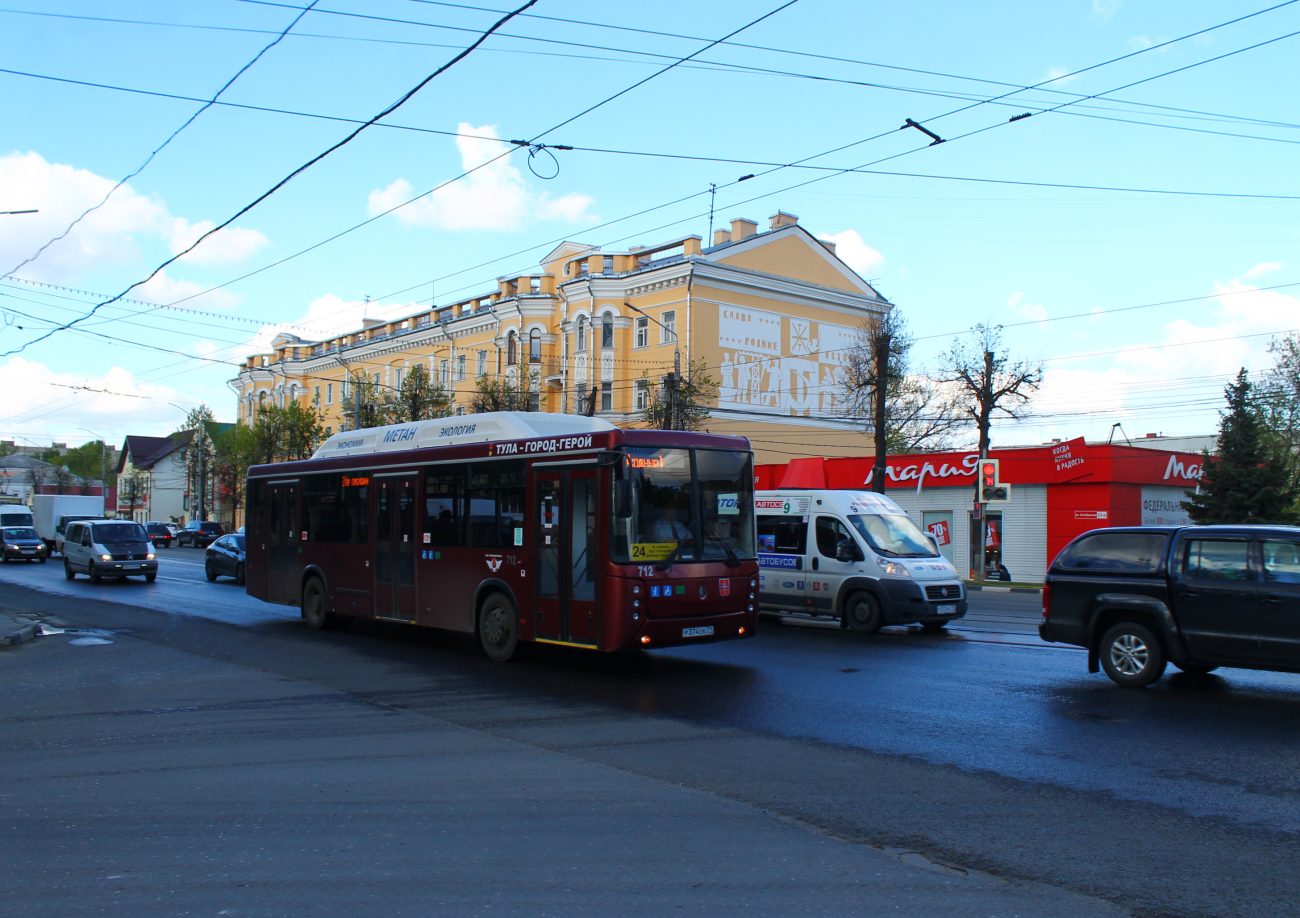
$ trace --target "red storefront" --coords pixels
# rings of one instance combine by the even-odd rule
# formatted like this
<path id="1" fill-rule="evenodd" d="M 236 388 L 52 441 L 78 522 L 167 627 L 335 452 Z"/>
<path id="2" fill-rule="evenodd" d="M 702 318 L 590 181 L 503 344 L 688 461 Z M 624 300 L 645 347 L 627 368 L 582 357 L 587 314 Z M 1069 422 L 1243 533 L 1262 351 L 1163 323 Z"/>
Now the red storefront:
<path id="1" fill-rule="evenodd" d="M 990 457 L 999 460 L 999 480 L 1011 486 L 1008 501 L 986 505 L 991 532 L 986 547 L 994 561 L 1006 560 L 1017 580 L 1041 580 L 1049 562 L 1070 539 L 1087 530 L 1105 526 L 1179 524 L 1190 522 L 1180 505 L 1187 490 L 1196 488 L 1202 461 L 1200 454 L 1151 449 L 1116 444 L 1089 444 L 1080 438 L 1039 447 L 993 450 Z M 974 450 L 890 456 L 887 465 L 887 493 L 921 524 L 937 534 L 958 571 L 969 569 L 972 563 L 971 516 L 978 458 Z M 756 467 L 757 488 L 800 487 L 869 490 L 873 458 L 812 459 Z"/>

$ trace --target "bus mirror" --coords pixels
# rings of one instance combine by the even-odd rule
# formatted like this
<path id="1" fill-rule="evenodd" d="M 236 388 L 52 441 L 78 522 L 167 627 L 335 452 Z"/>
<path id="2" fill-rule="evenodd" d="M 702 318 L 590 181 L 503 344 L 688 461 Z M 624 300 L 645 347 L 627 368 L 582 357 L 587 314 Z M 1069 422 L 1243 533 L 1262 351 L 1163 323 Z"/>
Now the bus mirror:
<path id="1" fill-rule="evenodd" d="M 631 503 L 631 482 L 621 478 L 614 481 L 614 514 L 616 518 L 623 519 L 629 518 L 632 514 Z"/>

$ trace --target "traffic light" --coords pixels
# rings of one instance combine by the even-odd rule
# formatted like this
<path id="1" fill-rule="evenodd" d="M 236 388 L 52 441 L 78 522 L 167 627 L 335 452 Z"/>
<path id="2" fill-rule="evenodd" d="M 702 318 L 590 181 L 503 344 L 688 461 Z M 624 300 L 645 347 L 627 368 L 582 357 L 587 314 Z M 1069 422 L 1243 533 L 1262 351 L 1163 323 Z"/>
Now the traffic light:
<path id="1" fill-rule="evenodd" d="M 1011 489 L 1010 485 L 1001 483 L 999 479 L 999 459 L 980 459 L 979 465 L 980 485 L 980 499 L 984 503 L 1009 501 Z"/>

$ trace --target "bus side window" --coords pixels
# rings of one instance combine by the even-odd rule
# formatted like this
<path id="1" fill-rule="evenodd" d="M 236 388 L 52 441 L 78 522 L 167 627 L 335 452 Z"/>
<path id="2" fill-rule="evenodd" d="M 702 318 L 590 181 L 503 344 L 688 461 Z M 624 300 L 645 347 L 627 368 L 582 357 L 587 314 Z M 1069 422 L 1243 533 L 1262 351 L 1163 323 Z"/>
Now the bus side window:
<path id="1" fill-rule="evenodd" d="M 803 555 L 806 535 L 806 525 L 803 519 L 780 516 L 758 516 L 757 521 L 757 531 L 760 551 Z"/>

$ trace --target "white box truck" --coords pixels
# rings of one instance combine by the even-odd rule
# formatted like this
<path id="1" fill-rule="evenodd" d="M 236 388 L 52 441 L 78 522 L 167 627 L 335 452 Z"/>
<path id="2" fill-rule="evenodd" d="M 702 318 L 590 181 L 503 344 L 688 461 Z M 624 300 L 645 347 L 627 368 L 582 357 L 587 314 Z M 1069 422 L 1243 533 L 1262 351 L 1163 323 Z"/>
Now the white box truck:
<path id="1" fill-rule="evenodd" d="M 761 610 L 770 613 L 801 613 L 839 618 L 842 627 L 872 634 L 885 624 L 919 624 L 927 630 L 938 630 L 966 614 L 967 590 L 949 561 L 942 556 L 929 536 L 892 499 L 872 491 L 782 489 L 755 492 Z"/>
<path id="2" fill-rule="evenodd" d="M 36 533 L 46 544 L 50 552 L 61 552 L 64 533 L 67 524 L 75 520 L 103 518 L 104 502 L 102 497 L 93 495 L 37 494 L 32 497 Z"/>

